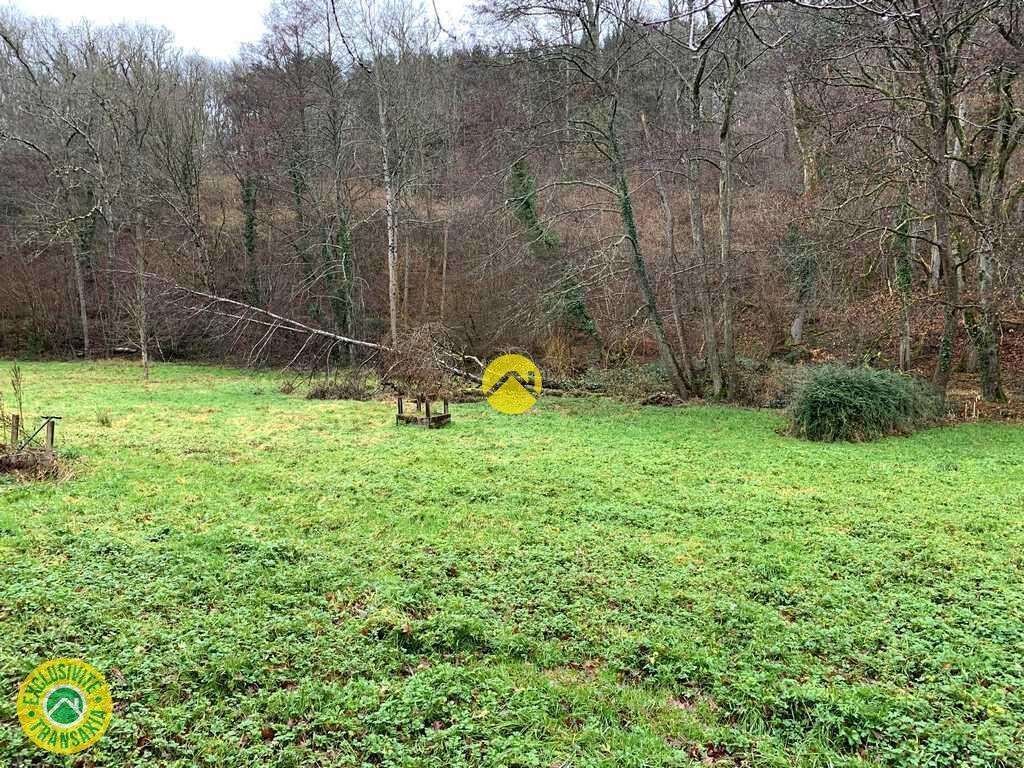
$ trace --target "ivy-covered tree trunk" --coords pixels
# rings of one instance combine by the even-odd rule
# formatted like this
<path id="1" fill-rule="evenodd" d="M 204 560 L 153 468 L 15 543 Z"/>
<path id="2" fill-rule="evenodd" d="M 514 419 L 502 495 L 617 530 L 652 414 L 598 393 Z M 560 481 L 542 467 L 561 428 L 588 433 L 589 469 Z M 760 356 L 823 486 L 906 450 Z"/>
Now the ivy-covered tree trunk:
<path id="1" fill-rule="evenodd" d="M 256 211 L 257 191 L 256 180 L 252 177 L 247 176 L 240 179 L 240 188 L 243 217 L 243 245 L 245 256 L 246 284 L 247 302 L 258 306 L 262 304 L 262 291 L 260 283 L 260 273 L 256 258 L 257 242 L 257 230 Z"/>
<path id="2" fill-rule="evenodd" d="M 993 402 L 1005 401 L 1006 397 L 1001 385 L 998 329 L 999 321 L 993 298 L 994 277 L 993 273 L 994 249 L 991 237 L 983 235 L 978 238 L 978 266 L 979 310 L 965 312 L 966 325 L 977 355 L 978 369 L 980 375 L 982 396 L 986 401 Z"/>
<path id="3" fill-rule="evenodd" d="M 894 264 L 895 285 L 900 305 L 900 327 L 898 353 L 899 370 L 908 371 L 911 365 L 911 339 L 910 310 L 912 302 L 912 266 L 910 228 L 910 206 L 905 202 L 900 213 L 900 219 L 896 228 Z"/>
<path id="4" fill-rule="evenodd" d="M 959 328 L 960 296 L 959 283 L 951 246 L 950 204 L 946 173 L 946 122 L 933 116 L 933 128 L 930 143 L 930 167 L 929 181 L 935 226 L 935 239 L 940 258 L 944 299 L 944 318 L 938 358 L 933 378 L 934 385 L 945 395 L 952 374 L 953 355 Z"/>
<path id="5" fill-rule="evenodd" d="M 509 177 L 509 204 L 515 217 L 526 230 L 528 252 L 541 264 L 554 266 L 557 271 L 552 277 L 552 282 L 557 288 L 558 298 L 555 309 L 558 321 L 571 332 L 581 333 L 597 338 L 597 329 L 586 306 L 585 294 L 578 278 L 573 270 L 558 259 L 560 252 L 560 242 L 557 232 L 544 224 L 538 211 L 535 180 L 524 160 L 520 159 L 513 163 Z"/>
<path id="6" fill-rule="evenodd" d="M 73 242 L 72 255 L 76 291 L 78 300 L 79 318 L 82 331 L 84 354 L 88 358 L 91 354 L 91 344 L 88 311 L 88 303 L 85 278 L 85 272 L 88 262 L 88 252 L 83 252 L 77 239 Z"/>
<path id="7" fill-rule="evenodd" d="M 784 267 L 796 290 L 796 306 L 795 315 L 790 327 L 790 338 L 793 344 L 803 344 L 804 325 L 815 295 L 818 277 L 818 264 L 816 250 L 803 239 L 798 226 L 794 223 L 788 227 L 780 246 L 780 250 Z"/>
<path id="8" fill-rule="evenodd" d="M 72 255 L 75 284 L 78 301 L 79 316 L 82 332 L 84 356 L 89 357 L 92 352 L 92 342 L 90 329 L 87 275 L 92 270 L 92 249 L 94 244 L 96 223 L 95 211 L 90 210 L 87 214 L 80 218 L 75 225 L 72 241 Z M 84 205 L 92 206 L 92 195 L 88 193 Z"/>

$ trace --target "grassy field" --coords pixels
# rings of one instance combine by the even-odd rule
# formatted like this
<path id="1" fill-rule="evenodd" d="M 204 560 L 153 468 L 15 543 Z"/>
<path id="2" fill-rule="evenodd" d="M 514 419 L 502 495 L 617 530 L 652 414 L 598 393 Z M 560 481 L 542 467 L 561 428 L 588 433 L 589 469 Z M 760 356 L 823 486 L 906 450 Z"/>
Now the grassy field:
<path id="1" fill-rule="evenodd" d="M 452 426 L 436 432 L 396 426 L 387 403 L 319 402 L 282 394 L 269 374 L 162 365 L 144 386 L 135 367 L 118 364 L 24 364 L 28 414 L 60 413 L 59 445 L 71 456 L 71 476 L 57 483 L 0 479 L 0 760 L 2 766 L 555 766 L 1021 766 L 1024 758 L 1024 429 L 976 424 L 861 445 L 816 445 L 779 435 L 777 414 L 714 407 L 640 408 L 606 401 L 545 398 L 531 415 L 504 417 L 483 404 L 455 406 Z M 16 721 L 14 700 L 19 682 L 37 663 L 53 656 L 81 657 L 107 673 L 117 707 L 112 727 L 98 746 L 72 760 L 47 756 L 28 743 Z"/>

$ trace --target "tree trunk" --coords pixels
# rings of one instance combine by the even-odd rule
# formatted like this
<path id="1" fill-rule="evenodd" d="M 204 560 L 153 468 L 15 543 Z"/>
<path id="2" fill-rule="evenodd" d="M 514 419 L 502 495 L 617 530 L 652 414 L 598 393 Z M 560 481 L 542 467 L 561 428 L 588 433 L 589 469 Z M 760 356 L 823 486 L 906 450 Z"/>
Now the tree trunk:
<path id="1" fill-rule="evenodd" d="M 429 317 L 429 298 L 431 293 L 432 271 L 433 266 L 432 261 L 432 246 L 433 238 L 431 238 L 431 243 L 426 250 L 424 257 L 421 304 L 420 319 L 424 321 Z"/>
<path id="2" fill-rule="evenodd" d="M 446 304 L 447 282 L 448 254 L 449 232 L 450 222 L 446 219 L 443 232 L 442 258 L 441 273 L 440 302 L 439 314 L 442 324 L 445 317 Z"/>
<path id="3" fill-rule="evenodd" d="M 682 300 L 680 278 L 678 274 L 679 264 L 674 235 L 674 216 L 662 176 L 659 172 L 656 176 L 656 184 L 664 216 L 665 233 L 671 273 L 670 277 L 671 281 L 671 308 L 677 339 L 683 375 L 688 388 L 693 388 L 694 377 L 685 330 L 682 318 Z"/>
<path id="4" fill-rule="evenodd" d="M 679 349 L 679 359 L 687 388 L 692 390 L 694 380 L 693 371 L 682 316 L 682 301 L 677 250 L 675 237 L 674 216 L 668 191 L 661 172 L 657 171 L 654 176 L 656 189 L 663 215 L 666 249 L 671 272 L 670 281 L 671 310 Z M 641 115 L 645 137 L 650 147 L 651 141 L 645 117 Z"/>
<path id="5" fill-rule="evenodd" d="M 910 306 L 909 302 L 904 302 L 901 307 L 900 316 L 900 332 L 898 352 L 898 364 L 901 371 L 906 372 L 910 370 L 912 362 L 911 355 L 911 330 L 909 310 Z"/>
<path id="6" fill-rule="evenodd" d="M 1001 386 L 999 345 L 999 320 L 993 297 L 994 277 L 993 273 L 994 247 L 991 237 L 983 235 L 979 238 L 978 251 L 978 279 L 980 310 L 977 316 L 972 312 L 965 313 L 965 318 L 976 353 L 981 385 L 982 397 L 989 402 L 1001 402 L 1007 400 Z"/>
<path id="7" fill-rule="evenodd" d="M 407 233 L 406 242 L 406 248 L 403 262 L 402 277 L 403 286 L 402 291 L 402 317 L 403 325 L 408 326 L 409 297 L 411 265 L 412 261 L 411 254 L 411 242 Z"/>
<path id="8" fill-rule="evenodd" d="M 250 303 L 258 305 L 263 304 L 259 267 L 256 260 L 257 240 L 256 199 L 256 182 L 254 178 L 248 176 L 239 179 L 243 218 L 243 247 L 245 255 L 245 264 L 247 283 L 245 294 Z"/>
<path id="9" fill-rule="evenodd" d="M 719 182 L 719 211 L 721 290 L 720 311 L 722 334 L 721 363 L 722 364 L 726 396 L 736 389 L 735 354 L 731 271 L 732 253 L 731 249 L 733 210 L 733 152 L 731 131 L 737 83 L 737 65 L 743 39 L 736 37 L 735 60 L 726 62 L 727 72 L 722 117 L 719 134 L 720 169 Z"/>
<path id="10" fill-rule="evenodd" d="M 113 297 L 116 296 L 115 285 L 115 273 L 117 239 L 119 235 L 119 229 L 115 223 L 112 202 L 108 195 L 104 201 L 103 205 L 106 228 L 106 251 L 104 297 L 97 297 L 97 306 L 100 316 L 101 330 L 105 341 L 117 335 L 112 327 L 116 313 L 110 305 L 114 303 Z"/>
<path id="11" fill-rule="evenodd" d="M 910 311 L 912 303 L 913 267 L 917 241 L 914 236 L 909 189 L 904 189 L 904 201 L 899 213 L 899 220 L 896 225 L 895 244 L 892 267 L 893 277 L 900 305 L 898 356 L 898 364 L 901 371 L 909 371 L 911 364 L 911 338 Z"/>
<path id="12" fill-rule="evenodd" d="M 136 297 L 137 305 L 138 335 L 141 359 L 145 380 L 149 381 L 150 364 L 148 346 L 148 325 L 146 291 L 146 275 L 145 250 L 143 236 L 143 216 L 141 212 L 137 212 L 135 216 L 134 236 L 136 253 L 137 273 Z"/>
<path id="13" fill-rule="evenodd" d="M 933 128 L 930 143 L 930 163 L 929 186 L 934 207 L 935 239 L 941 265 L 945 307 L 943 329 L 937 363 L 933 377 L 933 383 L 945 395 L 952 372 L 952 359 L 959 327 L 960 294 L 956 266 L 953 262 L 951 243 L 949 190 L 947 185 L 946 140 L 946 128 L 944 123 L 939 127 L 940 120 L 933 117 Z"/>
<path id="14" fill-rule="evenodd" d="M 388 288 L 391 345 L 398 345 L 399 309 L 398 258 L 399 237 L 397 203 L 394 185 L 394 178 L 389 148 L 389 134 L 386 110 L 380 85 L 378 85 L 378 114 L 380 126 L 380 135 L 382 166 L 382 175 L 385 192 L 385 209 L 387 240 Z"/>
<path id="15" fill-rule="evenodd" d="M 794 344 L 801 344 L 807 308 L 805 303 L 801 301 L 798 305 L 797 312 L 790 329 L 790 335 Z"/>
<path id="16" fill-rule="evenodd" d="M 648 316 L 653 326 L 660 359 L 663 367 L 679 397 L 687 399 L 689 394 L 683 375 L 670 345 L 658 310 L 655 292 L 649 278 L 641 250 L 625 166 L 615 133 L 614 123 L 610 121 L 608 127 L 609 152 L 612 162 L 614 176 L 619 195 L 619 204 L 626 244 L 631 256 L 633 272 L 643 297 Z"/>
<path id="17" fill-rule="evenodd" d="M 696 155 L 700 142 L 702 111 L 700 87 L 701 72 L 697 72 L 691 84 L 689 92 L 690 104 L 690 146 L 687 159 L 687 174 L 689 185 L 690 213 L 694 260 L 694 264 L 699 276 L 699 294 L 705 344 L 706 366 L 711 378 L 713 396 L 717 398 L 723 396 L 724 386 L 710 285 L 709 271 L 712 267 L 708 260 L 704 222 L 699 160 Z"/>
<path id="18" fill-rule="evenodd" d="M 330 291 L 330 301 L 336 331 L 350 337 L 353 332 L 353 287 L 352 264 L 352 245 L 346 210 L 342 206 L 339 195 L 335 203 L 335 229 L 332 239 L 329 229 L 325 233 L 325 243 L 333 241 L 334 249 L 326 248 L 323 268 Z M 352 345 L 345 345 L 345 356 L 348 363 L 352 362 Z"/>
<path id="19" fill-rule="evenodd" d="M 77 237 L 72 247 L 72 256 L 74 264 L 74 274 L 79 307 L 79 316 L 83 338 L 84 355 L 87 359 L 91 354 L 91 345 L 88 312 L 88 301 L 86 291 L 84 261 L 88 258 L 88 254 L 82 253 Z"/>
<path id="20" fill-rule="evenodd" d="M 939 287 L 942 270 L 942 252 L 940 247 L 933 243 L 931 247 L 931 255 L 929 275 L 929 289 L 932 291 L 938 291 Z M 931 235 L 933 240 L 938 240 L 937 227 L 933 224 Z"/>
<path id="21" fill-rule="evenodd" d="M 793 132 L 801 158 L 802 190 L 805 199 L 812 200 L 816 194 L 819 175 L 817 165 L 817 159 L 813 144 L 813 140 L 811 127 L 806 117 L 806 108 L 797 95 L 792 82 L 787 82 L 785 90 L 793 122 Z"/>

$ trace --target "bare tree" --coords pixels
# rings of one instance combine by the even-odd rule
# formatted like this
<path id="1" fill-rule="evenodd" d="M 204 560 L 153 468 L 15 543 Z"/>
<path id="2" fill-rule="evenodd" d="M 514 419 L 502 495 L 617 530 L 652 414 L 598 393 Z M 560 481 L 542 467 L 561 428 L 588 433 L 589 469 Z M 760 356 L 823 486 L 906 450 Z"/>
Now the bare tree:
<path id="1" fill-rule="evenodd" d="M 626 145 L 627 133 L 642 147 L 640 114 L 633 113 L 627 95 L 626 78 L 650 56 L 649 47 L 643 44 L 644 30 L 631 24 L 619 23 L 611 42 L 602 46 L 601 32 L 614 21 L 623 21 L 629 17 L 628 8 L 594 0 L 566 0 L 553 4 L 539 4 L 518 0 L 499 0 L 485 9 L 494 20 L 519 26 L 529 37 L 532 55 L 540 62 L 558 62 L 574 73 L 572 84 L 581 97 L 569 117 L 568 124 L 573 136 L 593 149 L 604 159 L 605 179 L 577 179 L 560 182 L 572 186 L 583 186 L 609 196 L 615 203 L 621 229 L 619 240 L 627 255 L 633 276 L 654 334 L 661 363 L 677 394 L 685 399 L 689 394 L 683 372 L 669 341 L 659 309 L 655 290 L 644 258 L 631 187 L 630 147 Z"/>
<path id="2" fill-rule="evenodd" d="M 977 255 L 977 305 L 965 307 L 965 322 L 977 355 L 983 397 L 990 401 L 1006 400 L 1000 380 L 998 270 L 1005 256 L 1006 235 L 1013 201 L 1022 188 L 1010 189 L 1011 162 L 1019 149 L 1024 132 L 1024 116 L 1016 101 L 1024 48 L 1024 29 L 1021 24 L 1021 8 L 1019 3 L 1008 3 L 992 20 L 997 35 L 990 36 L 995 49 L 982 75 L 987 91 L 979 109 L 969 111 L 963 101 L 951 122 L 956 137 L 953 159 L 966 170 L 963 217 L 974 236 L 974 249 Z"/>
<path id="3" fill-rule="evenodd" d="M 0 125 L 0 141 L 12 143 L 33 153 L 46 166 L 49 185 L 46 198 L 35 200 L 36 240 L 42 250 L 55 241 L 67 244 L 70 253 L 84 353 L 90 356 L 93 346 L 90 315 L 93 302 L 88 285 L 93 266 L 92 253 L 100 204 L 97 200 L 107 180 L 97 131 L 99 111 L 89 88 L 100 67 L 88 28 L 64 32 L 52 24 L 37 22 L 16 24 L 14 19 L 0 19 L 0 39 L 7 62 L 3 87 L 11 106 Z"/>
<path id="4" fill-rule="evenodd" d="M 384 197 L 384 210 L 387 244 L 389 327 L 392 344 L 399 338 L 400 301 L 399 264 L 400 230 L 400 210 L 403 194 L 411 181 L 408 174 L 412 154 L 415 149 L 420 115 L 428 96 L 419 90 L 422 79 L 420 69 L 429 56 L 430 46 L 435 34 L 420 6 L 413 0 L 364 0 L 341 8 L 331 1 L 337 31 L 354 65 L 363 73 L 372 93 L 374 116 L 369 123 L 379 151 L 379 168 Z"/>

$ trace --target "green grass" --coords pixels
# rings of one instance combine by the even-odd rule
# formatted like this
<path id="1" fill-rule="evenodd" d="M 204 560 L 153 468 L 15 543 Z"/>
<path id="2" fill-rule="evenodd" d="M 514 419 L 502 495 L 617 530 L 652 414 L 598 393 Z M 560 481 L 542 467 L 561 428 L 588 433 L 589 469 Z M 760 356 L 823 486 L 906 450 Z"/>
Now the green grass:
<path id="1" fill-rule="evenodd" d="M 777 434 L 784 421 L 777 414 L 723 408 L 643 409 L 606 401 L 545 398 L 535 412 L 519 417 L 500 416 L 485 404 L 455 405 L 452 426 L 435 432 L 395 426 L 389 404 L 310 401 L 280 394 L 274 376 L 199 367 L 159 366 L 146 387 L 132 365 L 24 364 L 29 414 L 60 413 L 59 444 L 74 455 L 71 477 L 58 483 L 0 482 L 0 766 L 568 766 L 1018 766 L 1024 764 L 1024 430 L 976 424 L 865 444 L 811 444 Z M 20 733 L 13 704 L 19 682 L 37 663 L 53 656 L 81 657 L 107 673 L 117 707 L 104 740 L 76 761 L 43 755 Z"/>

